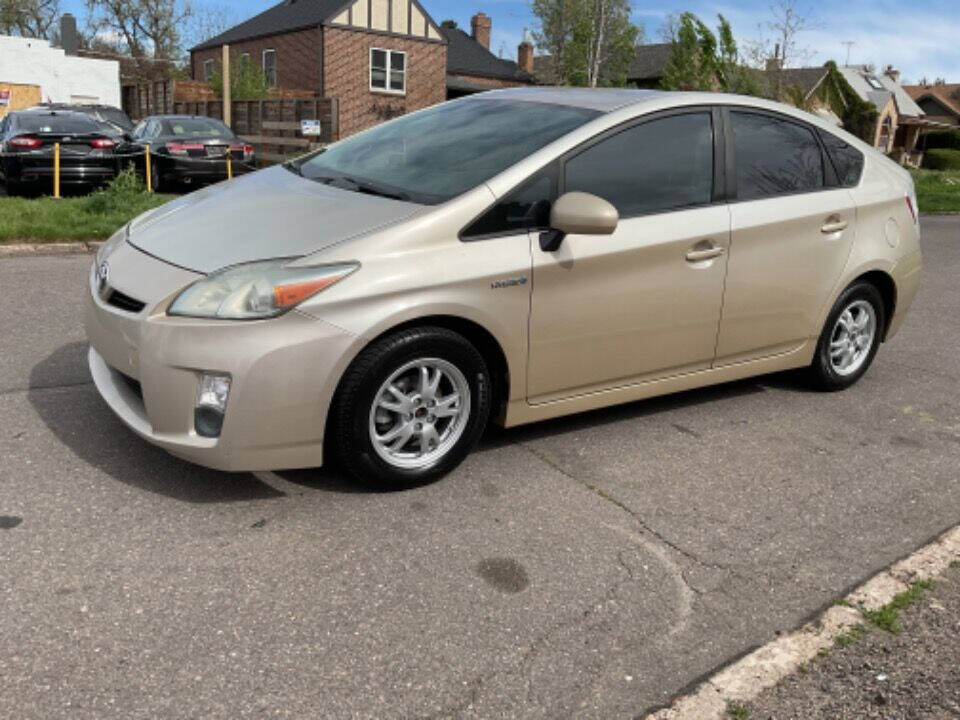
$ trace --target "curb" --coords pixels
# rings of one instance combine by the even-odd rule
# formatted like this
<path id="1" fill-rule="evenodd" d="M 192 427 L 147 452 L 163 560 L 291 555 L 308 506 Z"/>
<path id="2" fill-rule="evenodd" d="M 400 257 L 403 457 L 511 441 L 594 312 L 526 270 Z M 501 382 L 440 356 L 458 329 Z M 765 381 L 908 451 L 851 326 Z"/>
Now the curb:
<path id="1" fill-rule="evenodd" d="M 934 579 L 943 573 L 954 560 L 960 559 L 960 525 L 943 534 L 935 541 L 874 576 L 844 598 L 852 607 L 837 605 L 828 609 L 816 620 L 785 636 L 768 643 L 718 672 L 688 695 L 677 698 L 670 706 L 647 715 L 645 720 L 723 720 L 729 717 L 727 707 L 730 702 L 744 703 L 752 700 L 784 678 L 798 671 L 801 665 L 814 659 L 822 648 L 830 648 L 837 637 L 856 625 L 866 622 L 861 610 L 874 610 L 888 604 L 896 595 L 909 589 L 910 584 L 917 580 Z"/>
<path id="2" fill-rule="evenodd" d="M 0 244 L 0 258 L 9 257 L 15 258 L 20 257 L 63 255 L 86 254 L 95 252 L 103 245 L 103 241 L 91 241 L 87 242 L 32 243 Z"/>

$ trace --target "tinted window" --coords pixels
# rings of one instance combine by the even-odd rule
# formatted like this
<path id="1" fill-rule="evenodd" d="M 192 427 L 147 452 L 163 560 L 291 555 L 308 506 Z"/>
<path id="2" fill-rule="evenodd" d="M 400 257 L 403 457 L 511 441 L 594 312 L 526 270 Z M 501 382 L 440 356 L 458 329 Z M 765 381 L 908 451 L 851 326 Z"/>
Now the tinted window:
<path id="1" fill-rule="evenodd" d="M 292 169 L 311 179 L 322 181 L 344 176 L 403 192 L 416 202 L 435 203 L 450 199 L 485 182 L 543 147 L 601 114 L 594 110 L 536 102 L 475 98 L 446 103 L 381 125 L 340 142 Z"/>
<path id="2" fill-rule="evenodd" d="M 225 137 L 233 135 L 227 127 L 218 121 L 210 119 L 198 118 L 175 118 L 165 121 L 167 134 L 179 137 L 195 137 L 202 136 Z"/>
<path id="3" fill-rule="evenodd" d="M 549 225 L 549 218 L 552 202 L 556 194 L 556 172 L 552 169 L 539 174 L 522 185 L 503 199 L 461 233 L 466 238 L 523 231 L 532 228 L 546 229 Z"/>
<path id="4" fill-rule="evenodd" d="M 820 130 L 820 135 L 832 161 L 841 185 L 846 186 L 854 186 L 859 183 L 864 163 L 864 157 L 862 153 L 832 133 Z"/>
<path id="5" fill-rule="evenodd" d="M 607 200 L 616 206 L 622 218 L 709 203 L 712 198 L 713 174 L 713 133 L 710 113 L 695 113 L 668 117 L 644 123 L 619 133 L 594 145 L 567 162 L 564 190 L 591 193 Z"/>
<path id="6" fill-rule="evenodd" d="M 76 114 L 66 114 L 24 113 L 17 116 L 17 127 L 30 132 L 43 133 L 70 133 L 83 134 L 98 133 L 100 129 L 97 123 L 84 115 Z"/>
<path id="7" fill-rule="evenodd" d="M 824 171 L 821 149 L 812 131 L 801 125 L 766 115 L 738 112 L 731 112 L 731 118 L 735 144 L 738 199 L 747 200 L 783 194 L 815 191 L 824 187 Z"/>

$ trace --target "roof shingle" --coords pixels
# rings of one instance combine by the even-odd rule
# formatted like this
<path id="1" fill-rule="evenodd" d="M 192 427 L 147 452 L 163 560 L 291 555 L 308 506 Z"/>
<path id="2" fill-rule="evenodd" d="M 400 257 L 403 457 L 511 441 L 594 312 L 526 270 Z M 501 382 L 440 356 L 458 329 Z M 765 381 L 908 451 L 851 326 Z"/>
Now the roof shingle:
<path id="1" fill-rule="evenodd" d="M 462 74 L 509 80 L 528 83 L 532 82 L 533 78 L 518 66 L 516 62 L 499 58 L 459 28 L 441 26 L 441 32 L 448 42 L 447 55 L 447 73 Z"/>
<path id="2" fill-rule="evenodd" d="M 283 0 L 276 5 L 255 16 L 196 46 L 193 50 L 206 49 L 257 37 L 282 33 L 317 26 L 328 20 L 349 4 L 349 0 Z"/>

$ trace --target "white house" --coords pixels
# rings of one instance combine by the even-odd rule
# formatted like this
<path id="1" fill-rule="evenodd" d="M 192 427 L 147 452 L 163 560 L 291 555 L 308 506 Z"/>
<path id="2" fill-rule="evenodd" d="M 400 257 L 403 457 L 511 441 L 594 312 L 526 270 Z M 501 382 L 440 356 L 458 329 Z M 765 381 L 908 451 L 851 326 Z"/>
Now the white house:
<path id="1" fill-rule="evenodd" d="M 119 107 L 121 103 L 119 61 L 94 59 L 69 55 L 63 49 L 51 47 L 48 41 L 22 37 L 0 36 L 0 114 L 9 104 L 13 110 L 16 106 L 15 97 L 39 97 L 42 102 L 87 103 L 105 104 Z"/>

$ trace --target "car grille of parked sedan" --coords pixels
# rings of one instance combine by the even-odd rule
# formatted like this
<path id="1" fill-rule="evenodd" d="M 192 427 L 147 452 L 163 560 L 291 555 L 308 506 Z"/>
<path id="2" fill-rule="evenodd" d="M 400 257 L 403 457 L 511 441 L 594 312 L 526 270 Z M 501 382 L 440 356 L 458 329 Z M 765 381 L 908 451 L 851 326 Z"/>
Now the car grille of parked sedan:
<path id="1" fill-rule="evenodd" d="M 112 290 L 107 300 L 107 304 L 124 311 L 136 314 L 141 312 L 145 307 L 145 303 L 138 300 L 116 290 Z"/>

